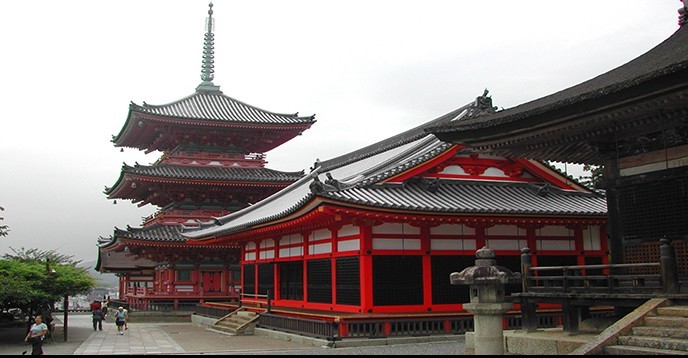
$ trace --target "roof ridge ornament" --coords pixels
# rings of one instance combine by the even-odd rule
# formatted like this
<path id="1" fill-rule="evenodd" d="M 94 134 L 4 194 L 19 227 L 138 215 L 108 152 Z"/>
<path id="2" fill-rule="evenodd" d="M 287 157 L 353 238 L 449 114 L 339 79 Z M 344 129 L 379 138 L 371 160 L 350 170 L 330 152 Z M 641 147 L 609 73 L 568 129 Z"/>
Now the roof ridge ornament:
<path id="1" fill-rule="evenodd" d="M 678 11 L 679 15 L 679 19 L 678 24 L 680 28 L 688 22 L 688 0 L 679 0 L 682 2 L 683 6 Z"/>
<path id="2" fill-rule="evenodd" d="M 469 109 L 467 116 L 468 118 L 475 117 L 485 114 L 496 113 L 497 107 L 492 105 L 492 98 L 488 95 L 489 91 L 486 87 L 482 95 L 476 98 L 476 99 Z"/>
<path id="3" fill-rule="evenodd" d="M 206 19 L 206 32 L 204 36 L 203 56 L 201 78 L 203 82 L 197 86 L 196 91 L 199 92 L 221 92 L 219 86 L 214 85 L 212 81 L 214 78 L 214 21 L 212 17 L 213 11 L 213 6 L 212 1 L 209 4 L 208 16 Z"/>

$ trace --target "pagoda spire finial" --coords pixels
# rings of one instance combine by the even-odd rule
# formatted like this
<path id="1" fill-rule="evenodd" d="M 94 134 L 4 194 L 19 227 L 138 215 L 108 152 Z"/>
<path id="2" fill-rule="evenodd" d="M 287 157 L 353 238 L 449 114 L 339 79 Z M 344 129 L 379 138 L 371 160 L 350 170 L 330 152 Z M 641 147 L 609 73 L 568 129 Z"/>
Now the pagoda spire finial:
<path id="1" fill-rule="evenodd" d="M 206 31 L 204 36 L 203 57 L 201 77 L 203 82 L 196 88 L 196 91 L 219 91 L 219 86 L 215 86 L 212 81 L 214 78 L 214 36 L 213 32 L 214 28 L 214 19 L 212 18 L 213 12 L 213 6 L 212 1 L 209 4 L 208 16 L 206 20 Z"/>

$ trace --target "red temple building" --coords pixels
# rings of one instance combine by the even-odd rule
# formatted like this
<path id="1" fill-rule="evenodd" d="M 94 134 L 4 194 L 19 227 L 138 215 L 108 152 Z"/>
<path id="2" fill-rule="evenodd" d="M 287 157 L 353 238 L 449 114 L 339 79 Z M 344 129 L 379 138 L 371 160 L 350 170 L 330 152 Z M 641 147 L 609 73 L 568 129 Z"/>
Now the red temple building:
<path id="1" fill-rule="evenodd" d="M 444 142 L 426 132 L 426 128 L 495 113 L 487 93 L 474 102 L 415 128 L 340 157 L 316 163 L 310 173 L 288 187 L 249 207 L 202 224 L 198 229 L 183 233 L 195 247 L 240 246 L 241 283 L 244 296 L 254 303 L 266 304 L 269 292 L 272 311 L 297 316 L 307 313 L 310 318 L 332 319 L 332 314 L 457 314 L 468 300 L 468 287 L 451 286 L 449 274 L 474 264 L 476 249 L 486 246 L 495 251 L 500 265 L 519 272 L 521 248 L 532 247 L 536 263 L 544 265 L 567 265 L 607 263 L 609 253 L 606 240 L 606 204 L 604 195 L 590 190 L 557 170 L 538 161 L 479 154 L 464 146 Z M 342 324 L 340 334 L 345 337 L 347 328 Z"/>
<path id="2" fill-rule="evenodd" d="M 213 52 L 214 42 L 212 8 L 210 3 L 203 54 L 202 82 L 191 96 L 164 105 L 130 104 L 128 117 L 120 132 L 111 139 L 116 147 L 134 148 L 148 152 L 159 151 L 164 155 L 153 165 L 123 165 L 120 176 L 114 185 L 105 189 L 108 199 L 130 200 L 140 206 L 150 204 L 161 208 L 145 220 L 141 228 L 116 229 L 111 237 L 99 239 L 98 272 L 118 273 L 120 280 L 120 297 L 136 309 L 148 309 L 154 306 L 178 306 L 213 300 L 225 300 L 238 297 L 240 290 L 239 262 L 240 246 L 236 244 L 224 244 L 211 247 L 190 246 L 182 233 L 202 222 L 225 216 L 271 195 L 303 177 L 303 172 L 282 172 L 266 168 L 265 153 L 299 135 L 315 122 L 314 117 L 270 112 L 226 96 L 213 82 Z"/>

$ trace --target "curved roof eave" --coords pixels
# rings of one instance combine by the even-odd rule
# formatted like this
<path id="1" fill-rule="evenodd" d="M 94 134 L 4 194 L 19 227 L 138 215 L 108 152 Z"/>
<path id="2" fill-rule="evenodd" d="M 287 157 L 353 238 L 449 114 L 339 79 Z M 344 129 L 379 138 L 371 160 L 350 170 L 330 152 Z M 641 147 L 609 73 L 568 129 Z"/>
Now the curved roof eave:
<path id="1" fill-rule="evenodd" d="M 186 233 L 181 233 L 181 235 L 189 239 L 198 239 L 222 235 L 238 231 L 256 224 L 261 221 L 266 220 L 274 215 L 266 217 L 260 216 L 261 218 L 236 225 L 232 225 L 233 221 L 237 219 L 267 207 L 276 201 L 284 198 L 293 193 L 300 199 L 295 202 L 291 209 L 288 208 L 282 212 L 293 212 L 305 201 L 313 194 L 308 193 L 304 196 L 300 195 L 296 191 L 312 179 L 319 172 L 313 171 L 291 185 L 264 199 L 255 204 L 225 216 L 216 219 L 216 226 L 202 229 Z"/>
<path id="2" fill-rule="evenodd" d="M 442 138 L 444 133 L 470 132 L 513 123 L 522 119 L 556 111 L 581 103 L 613 94 L 653 79 L 671 74 L 688 68 L 688 26 L 683 26 L 661 43 L 645 53 L 626 63 L 591 79 L 544 97 L 527 102 L 512 108 L 500 111 L 490 115 L 452 124 L 433 126 L 426 130 L 431 133 L 435 133 Z"/>
<path id="3" fill-rule="evenodd" d="M 307 116 L 298 116 L 298 112 L 290 114 L 271 112 L 235 99 L 218 92 L 196 92 L 179 100 L 161 105 L 151 105 L 146 103 L 139 105 L 132 102 L 129 108 L 138 113 L 193 120 L 221 121 L 235 123 L 246 123 L 280 125 L 312 125 L 315 121 L 315 115 Z"/>

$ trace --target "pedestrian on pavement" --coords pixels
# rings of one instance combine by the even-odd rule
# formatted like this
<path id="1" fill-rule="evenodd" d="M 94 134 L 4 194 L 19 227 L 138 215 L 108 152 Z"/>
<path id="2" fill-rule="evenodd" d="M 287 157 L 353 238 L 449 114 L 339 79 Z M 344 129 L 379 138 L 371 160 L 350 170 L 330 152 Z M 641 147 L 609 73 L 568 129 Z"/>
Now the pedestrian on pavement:
<path id="1" fill-rule="evenodd" d="M 42 345 L 44 337 L 48 332 L 48 328 L 46 324 L 42 322 L 42 316 L 39 314 L 35 316 L 35 323 L 31 326 L 27 335 L 24 341 L 32 345 L 32 351 L 31 355 L 43 355 Z"/>
<path id="2" fill-rule="evenodd" d="M 127 313 L 121 305 L 115 312 L 115 322 L 117 327 L 118 333 L 118 334 L 123 335 L 124 335 L 125 326 L 128 314 Z"/>
<path id="3" fill-rule="evenodd" d="M 93 310 L 92 314 L 93 326 L 94 331 L 98 330 L 98 328 L 101 332 L 103 330 L 102 325 L 103 320 L 105 316 L 102 309 L 100 308 L 96 308 L 98 309 Z"/>
<path id="4" fill-rule="evenodd" d="M 90 307 L 91 311 L 92 311 L 98 308 L 102 308 L 101 302 L 97 300 L 94 300 L 93 303 L 90 304 Z"/>

